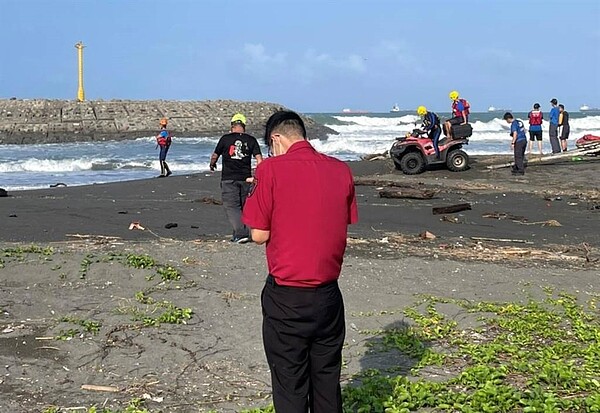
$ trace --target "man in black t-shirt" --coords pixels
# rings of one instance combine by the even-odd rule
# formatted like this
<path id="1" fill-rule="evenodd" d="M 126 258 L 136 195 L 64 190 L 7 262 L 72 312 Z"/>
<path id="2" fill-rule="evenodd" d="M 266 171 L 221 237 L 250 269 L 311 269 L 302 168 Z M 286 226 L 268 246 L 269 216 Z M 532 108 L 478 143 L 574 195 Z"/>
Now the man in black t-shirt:
<path id="1" fill-rule="evenodd" d="M 241 222 L 241 213 L 249 191 L 252 177 L 251 168 L 251 160 L 254 155 L 258 165 L 262 160 L 262 156 L 258 142 L 253 136 L 245 133 L 246 117 L 239 113 L 233 116 L 231 120 L 231 132 L 221 137 L 211 157 L 210 170 L 216 171 L 218 158 L 223 156 L 221 183 L 223 204 L 228 218 L 233 228 L 232 242 L 245 243 L 250 240 L 249 229 Z"/>

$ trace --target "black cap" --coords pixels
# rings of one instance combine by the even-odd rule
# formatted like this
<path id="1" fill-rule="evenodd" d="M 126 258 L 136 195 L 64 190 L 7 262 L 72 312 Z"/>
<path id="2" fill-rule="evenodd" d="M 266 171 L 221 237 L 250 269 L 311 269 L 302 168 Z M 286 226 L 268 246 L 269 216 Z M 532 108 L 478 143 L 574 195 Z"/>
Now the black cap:
<path id="1" fill-rule="evenodd" d="M 553 98 L 550 102 L 550 103 L 555 105 L 559 103 L 558 102 L 556 98 Z"/>
<path id="2" fill-rule="evenodd" d="M 534 109 L 538 109 L 540 108 L 540 104 L 539 103 L 535 103 L 533 106 Z"/>

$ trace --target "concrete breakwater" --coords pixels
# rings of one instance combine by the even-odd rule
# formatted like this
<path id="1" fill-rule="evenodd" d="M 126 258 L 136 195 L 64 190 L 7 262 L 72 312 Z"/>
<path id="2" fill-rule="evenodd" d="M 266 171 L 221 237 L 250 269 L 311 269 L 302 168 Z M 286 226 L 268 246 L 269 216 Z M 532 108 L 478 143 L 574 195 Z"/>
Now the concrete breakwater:
<path id="1" fill-rule="evenodd" d="M 169 129 L 174 137 L 208 137 L 219 136 L 228 131 L 230 117 L 237 112 L 244 113 L 248 120 L 247 132 L 261 138 L 264 132 L 264 126 L 268 117 L 276 111 L 285 108 L 273 103 L 224 100 L 190 101 L 168 101 L 164 100 L 142 101 L 121 100 L 101 101 L 36 100 L 0 99 L 0 144 L 26 144 L 135 139 L 155 135 L 159 128 L 159 120 L 164 117 L 169 120 Z M 326 139 L 328 134 L 336 132 L 303 115 L 310 138 Z"/>

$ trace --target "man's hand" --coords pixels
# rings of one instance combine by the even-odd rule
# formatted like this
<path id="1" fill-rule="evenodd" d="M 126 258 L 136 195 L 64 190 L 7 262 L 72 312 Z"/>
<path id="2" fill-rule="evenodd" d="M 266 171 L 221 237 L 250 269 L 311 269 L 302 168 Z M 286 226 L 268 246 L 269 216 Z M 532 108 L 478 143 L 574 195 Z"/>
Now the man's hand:
<path id="1" fill-rule="evenodd" d="M 217 165 L 215 163 L 211 163 L 209 167 L 210 167 L 210 171 L 215 171 L 217 169 Z"/>
<path id="2" fill-rule="evenodd" d="M 245 181 L 246 183 L 250 183 L 250 184 L 254 183 L 255 178 L 253 177 L 248 177 L 250 178 L 246 178 Z"/>

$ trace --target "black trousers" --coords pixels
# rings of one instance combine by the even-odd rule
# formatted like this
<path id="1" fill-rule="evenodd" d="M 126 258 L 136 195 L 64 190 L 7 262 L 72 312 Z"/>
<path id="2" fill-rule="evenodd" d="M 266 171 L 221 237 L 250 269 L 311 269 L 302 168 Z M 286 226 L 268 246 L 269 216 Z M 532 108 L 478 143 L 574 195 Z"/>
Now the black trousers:
<path id="1" fill-rule="evenodd" d="M 233 238 L 238 238 L 249 237 L 249 229 L 243 224 L 241 219 L 243 206 L 244 206 L 250 188 L 250 184 L 244 181 L 230 180 L 224 180 L 221 182 L 222 194 L 222 201 L 228 219 L 233 229 Z"/>
<path id="2" fill-rule="evenodd" d="M 517 141 L 514 146 L 514 165 L 513 172 L 524 173 L 525 171 L 524 162 L 524 158 L 527 145 L 526 139 L 522 139 L 524 140 Z"/>
<path id="3" fill-rule="evenodd" d="M 281 286 L 276 284 L 272 276 L 269 276 L 262 293 L 263 325 L 263 339 L 266 356 L 271 370 L 274 408 L 277 413 L 305 413 L 309 411 L 313 413 L 342 413 L 342 406 L 340 379 L 342 349 L 345 337 L 345 323 L 343 299 L 337 282 L 314 288 L 302 288 Z"/>

